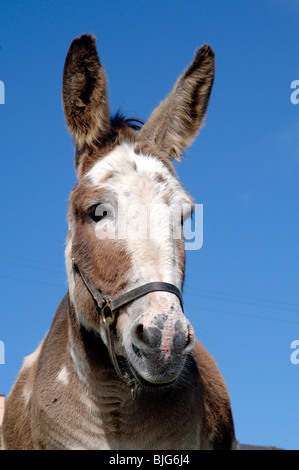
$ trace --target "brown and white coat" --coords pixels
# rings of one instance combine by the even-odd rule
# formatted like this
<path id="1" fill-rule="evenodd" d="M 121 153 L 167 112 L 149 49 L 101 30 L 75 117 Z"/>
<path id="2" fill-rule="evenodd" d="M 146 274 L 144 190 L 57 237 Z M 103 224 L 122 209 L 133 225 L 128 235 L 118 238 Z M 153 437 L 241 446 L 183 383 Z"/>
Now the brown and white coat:
<path id="1" fill-rule="evenodd" d="M 193 329 L 183 312 L 179 299 L 170 292 L 151 292 L 119 309 L 113 337 L 115 353 L 121 368 L 138 381 L 137 397 L 133 400 L 129 389 L 116 372 L 110 357 L 106 332 L 98 307 L 75 267 L 79 266 L 93 285 L 104 295 L 114 296 L 149 282 L 159 281 L 172 284 L 182 291 L 185 266 L 184 242 L 181 224 L 192 212 L 193 201 L 178 182 L 171 159 L 179 160 L 182 152 L 193 140 L 204 120 L 214 77 L 214 53 L 207 44 L 198 50 L 192 62 L 176 83 L 171 93 L 154 111 L 144 126 L 138 132 L 133 124 L 119 116 L 110 120 L 104 71 L 97 54 L 95 39 L 89 35 L 83 35 L 72 42 L 65 61 L 63 81 L 63 104 L 68 127 L 73 136 L 76 148 L 75 160 L 78 182 L 70 195 L 68 216 L 69 228 L 65 252 L 69 289 L 58 308 L 49 332 L 35 352 L 27 357 L 7 400 L 1 435 L 2 449 L 231 449 L 234 441 L 234 429 L 228 390 L 214 360 L 194 336 Z M 170 230 L 169 217 L 177 207 L 184 209 Z M 139 236 L 146 223 L 151 236 Z M 174 226 L 180 237 L 172 237 Z M 114 237 L 104 236 L 110 230 Z M 119 233 L 124 227 L 126 236 Z"/>

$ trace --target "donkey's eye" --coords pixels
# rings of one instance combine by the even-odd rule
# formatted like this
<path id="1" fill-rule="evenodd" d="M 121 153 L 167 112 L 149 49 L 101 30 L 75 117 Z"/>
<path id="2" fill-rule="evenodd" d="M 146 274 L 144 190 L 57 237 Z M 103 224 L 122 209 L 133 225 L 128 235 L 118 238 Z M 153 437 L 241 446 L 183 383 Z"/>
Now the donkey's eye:
<path id="1" fill-rule="evenodd" d="M 95 222 L 98 222 L 105 218 L 108 214 L 108 212 L 106 208 L 101 204 L 95 204 L 88 209 L 88 214 L 91 219 Z"/>

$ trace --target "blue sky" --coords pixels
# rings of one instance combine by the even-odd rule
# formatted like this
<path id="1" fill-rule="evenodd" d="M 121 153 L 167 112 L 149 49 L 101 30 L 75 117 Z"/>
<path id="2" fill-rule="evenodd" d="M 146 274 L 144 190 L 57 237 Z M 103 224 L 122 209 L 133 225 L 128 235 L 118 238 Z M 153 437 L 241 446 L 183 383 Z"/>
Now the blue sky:
<path id="1" fill-rule="evenodd" d="M 129 115 L 146 120 L 153 109 L 169 92 L 178 76 L 192 59 L 195 49 L 208 42 L 216 52 L 216 76 L 205 127 L 176 169 L 183 185 L 204 208 L 204 241 L 201 250 L 187 252 L 186 282 L 184 292 L 185 311 L 192 323 L 198 337 L 216 359 L 230 391 L 237 437 L 243 443 L 275 446 L 287 449 L 299 449 L 299 365 L 291 362 L 291 342 L 299 339 L 299 259 L 298 181 L 299 173 L 299 106 L 291 103 L 291 82 L 299 79 L 299 6 L 296 0 L 205 1 L 199 0 L 72 1 L 13 1 L 0 3 L 0 79 L 5 85 L 5 104 L 0 106 L 0 164 L 1 186 L 0 277 L 1 290 L 0 339 L 5 345 L 5 364 L 0 364 L 0 393 L 8 394 L 24 357 L 34 350 L 50 326 L 55 311 L 67 288 L 64 264 L 64 246 L 67 229 L 66 217 L 68 196 L 76 181 L 71 138 L 67 133 L 61 103 L 62 68 L 71 39 L 87 31 L 96 34 L 99 53 L 108 75 L 111 111 L 121 108 Z"/>

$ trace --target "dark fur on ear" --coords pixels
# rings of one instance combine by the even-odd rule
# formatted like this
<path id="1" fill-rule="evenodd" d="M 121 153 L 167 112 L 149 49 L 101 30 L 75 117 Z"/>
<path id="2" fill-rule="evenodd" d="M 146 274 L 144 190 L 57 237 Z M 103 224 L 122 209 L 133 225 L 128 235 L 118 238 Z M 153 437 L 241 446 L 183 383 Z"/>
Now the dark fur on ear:
<path id="1" fill-rule="evenodd" d="M 197 52 L 193 61 L 177 81 L 172 91 L 167 97 L 154 111 L 140 132 L 141 137 L 149 141 L 172 158 L 176 160 L 180 160 L 181 154 L 184 149 L 189 146 L 201 127 L 205 118 L 213 82 L 215 68 L 214 53 L 210 46 L 205 44 Z"/>
<path id="2" fill-rule="evenodd" d="M 65 62 L 63 76 L 63 106 L 67 124 L 76 144 L 77 155 L 82 154 L 82 150 L 86 147 L 91 149 L 99 144 L 110 131 L 110 127 L 109 110 L 107 98 L 106 83 L 106 75 L 98 57 L 95 38 L 91 35 L 86 34 L 73 40 L 68 51 Z M 77 166 L 80 162 L 76 161 Z"/>

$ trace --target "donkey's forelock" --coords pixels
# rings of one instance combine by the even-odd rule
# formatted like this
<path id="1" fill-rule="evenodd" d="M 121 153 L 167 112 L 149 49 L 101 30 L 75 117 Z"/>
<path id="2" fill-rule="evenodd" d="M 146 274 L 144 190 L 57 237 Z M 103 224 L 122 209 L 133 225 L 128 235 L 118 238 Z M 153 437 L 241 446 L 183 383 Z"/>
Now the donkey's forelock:
<path id="1" fill-rule="evenodd" d="M 100 139 L 96 139 L 91 145 L 85 144 L 82 146 L 76 145 L 75 158 L 75 164 L 77 171 L 79 177 L 86 173 L 95 162 L 101 159 L 113 150 L 117 146 L 123 142 L 132 143 L 138 143 L 138 134 L 144 122 L 136 118 L 125 117 L 119 110 L 115 115 L 110 118 L 109 127 L 109 131 Z"/>

